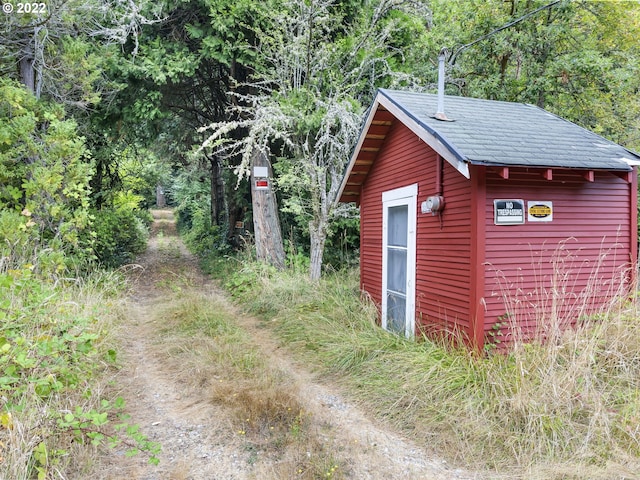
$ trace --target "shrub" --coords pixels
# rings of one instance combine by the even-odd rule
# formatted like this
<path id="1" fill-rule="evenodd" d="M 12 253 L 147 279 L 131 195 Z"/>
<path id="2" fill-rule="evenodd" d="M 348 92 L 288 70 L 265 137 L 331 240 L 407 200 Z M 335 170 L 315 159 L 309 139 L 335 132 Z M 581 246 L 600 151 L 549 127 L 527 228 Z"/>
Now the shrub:
<path id="1" fill-rule="evenodd" d="M 52 265 L 54 271 L 64 269 L 67 257 L 86 258 L 91 252 L 81 240 L 90 238 L 84 234 L 89 226 L 88 202 L 89 196 L 89 180 L 91 169 L 84 138 L 79 135 L 76 123 L 66 117 L 65 111 L 61 106 L 38 100 L 20 85 L 5 79 L 0 79 L 0 210 L 5 211 L 0 230 L 0 240 L 9 245 L 3 253 L 17 263 L 29 261 L 35 250 L 55 250 L 59 257 Z M 4 227 L 10 223 L 20 223 L 22 232 L 12 232 Z"/>
<path id="2" fill-rule="evenodd" d="M 184 239 L 191 251 L 199 255 L 202 255 L 214 252 L 218 254 L 228 252 L 229 248 L 225 238 L 224 229 L 219 226 L 211 224 L 210 214 L 208 210 L 204 208 L 197 208 L 192 211 L 192 215 L 190 219 L 190 228 L 183 230 Z"/>
<path id="3" fill-rule="evenodd" d="M 99 262 L 106 267 L 111 268 L 119 266 L 133 260 L 135 255 L 145 250 L 148 236 L 148 232 L 143 221 L 133 210 L 124 206 L 105 208 L 94 212 L 94 227 L 95 237 L 94 252 Z"/>
<path id="4" fill-rule="evenodd" d="M 177 221 L 178 227 L 183 237 L 185 242 L 191 251 L 201 256 L 212 254 L 219 256 L 230 252 L 230 246 L 226 239 L 226 228 L 216 225 L 212 225 L 210 210 L 210 205 L 208 197 L 198 197 L 194 198 L 188 197 L 182 199 L 176 210 Z"/>
<path id="5" fill-rule="evenodd" d="M 117 274 L 95 273 L 83 279 L 51 282 L 41 278 L 29 268 L 7 269 L 0 266 L 0 396 L 0 479 L 81 478 L 76 474 L 91 465 L 83 465 L 90 451 L 97 446 L 129 445 L 133 453 L 140 450 L 151 454 L 150 461 L 155 462 L 158 447 L 137 431 L 126 419 L 123 400 L 105 393 L 105 384 L 112 376 L 118 358 L 107 333 L 118 312 L 117 303 L 123 281 Z"/>
<path id="6" fill-rule="evenodd" d="M 27 217 L 14 210 L 0 210 L 0 237 L 3 241 L 0 244 L 0 257 L 8 266 L 15 267 L 33 257 L 34 253 L 33 246 L 37 237 L 37 233 L 29 222 Z"/>

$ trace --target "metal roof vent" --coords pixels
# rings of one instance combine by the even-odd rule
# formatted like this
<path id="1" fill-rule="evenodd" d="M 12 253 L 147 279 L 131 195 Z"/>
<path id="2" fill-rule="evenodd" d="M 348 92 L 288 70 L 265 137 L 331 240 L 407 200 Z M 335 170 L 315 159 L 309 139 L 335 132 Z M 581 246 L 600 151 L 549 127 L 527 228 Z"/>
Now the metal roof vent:
<path id="1" fill-rule="evenodd" d="M 444 111 L 444 101 L 445 79 L 445 65 L 446 59 L 448 52 L 446 48 L 443 48 L 440 53 L 438 59 L 438 83 L 437 106 L 437 112 L 431 117 L 438 120 L 443 121 L 454 121 L 447 117 Z"/>

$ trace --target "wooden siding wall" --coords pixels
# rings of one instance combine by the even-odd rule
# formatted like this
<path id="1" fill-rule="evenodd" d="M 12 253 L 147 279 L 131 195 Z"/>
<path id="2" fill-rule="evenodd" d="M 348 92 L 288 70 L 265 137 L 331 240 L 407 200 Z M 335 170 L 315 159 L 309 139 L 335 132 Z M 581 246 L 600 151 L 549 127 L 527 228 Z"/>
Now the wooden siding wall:
<path id="1" fill-rule="evenodd" d="M 486 196 L 485 293 L 486 309 L 484 325 L 487 334 L 499 320 L 506 321 L 503 331 L 507 340 L 510 335 L 523 335 L 525 340 L 537 332 L 544 332 L 555 326 L 561 327 L 607 304 L 629 278 L 629 269 L 636 256 L 632 253 L 636 242 L 630 215 L 635 215 L 635 210 L 630 212 L 634 185 L 610 173 L 596 172 L 594 182 L 588 182 L 577 172 L 553 171 L 553 181 L 544 180 L 538 170 L 510 169 L 508 181 L 487 169 L 486 177 Z M 527 201 L 553 201 L 553 222 L 527 222 L 523 225 L 499 226 L 494 225 L 493 199 L 521 199 Z"/>
<path id="2" fill-rule="evenodd" d="M 443 159 L 442 192 L 445 199 L 445 208 L 442 215 L 420 214 L 420 204 L 438 191 L 436 179 L 437 154 L 400 122 L 395 122 L 363 186 L 361 201 L 361 288 L 369 293 L 376 303 L 381 304 L 382 297 L 382 192 L 418 182 L 416 276 L 416 329 L 458 331 L 468 336 L 470 312 L 469 298 L 470 284 L 471 229 L 470 182 Z"/>

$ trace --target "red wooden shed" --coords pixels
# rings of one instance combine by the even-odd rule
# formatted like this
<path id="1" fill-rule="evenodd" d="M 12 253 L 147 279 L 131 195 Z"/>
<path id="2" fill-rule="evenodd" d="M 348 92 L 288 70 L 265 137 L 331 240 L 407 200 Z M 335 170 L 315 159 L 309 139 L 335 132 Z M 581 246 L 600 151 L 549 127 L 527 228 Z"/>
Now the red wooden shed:
<path id="1" fill-rule="evenodd" d="M 418 332 L 452 332 L 479 348 L 501 335 L 523 334 L 527 339 L 541 329 L 560 327 L 605 306 L 634 281 L 637 256 L 637 171 L 639 155 L 533 105 L 445 96 L 444 107 L 448 122 L 434 118 L 438 106 L 437 95 L 387 90 L 378 90 L 340 187 L 339 202 L 356 202 L 361 208 L 361 287 L 379 304 L 382 327 L 411 337 Z"/>

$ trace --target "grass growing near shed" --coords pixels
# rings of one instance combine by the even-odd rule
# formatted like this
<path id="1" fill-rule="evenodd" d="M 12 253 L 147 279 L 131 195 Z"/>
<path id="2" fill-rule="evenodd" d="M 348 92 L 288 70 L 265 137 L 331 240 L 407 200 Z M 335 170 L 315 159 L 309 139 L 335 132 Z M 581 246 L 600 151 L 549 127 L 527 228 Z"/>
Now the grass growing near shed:
<path id="1" fill-rule="evenodd" d="M 508 354 L 491 354 L 481 359 L 464 350 L 426 340 L 416 343 L 387 333 L 375 325 L 376 308 L 360 299 L 356 272 L 330 274 L 319 283 L 310 283 L 303 273 L 281 272 L 247 263 L 226 282 L 238 299 L 254 314 L 261 314 L 278 333 L 281 339 L 309 363 L 339 380 L 355 398 L 377 416 L 455 462 L 508 474 L 510 478 L 545 479 L 594 479 L 635 478 L 640 469 L 640 315 L 636 303 L 630 303 L 564 334 L 555 342 L 522 344 Z"/>

